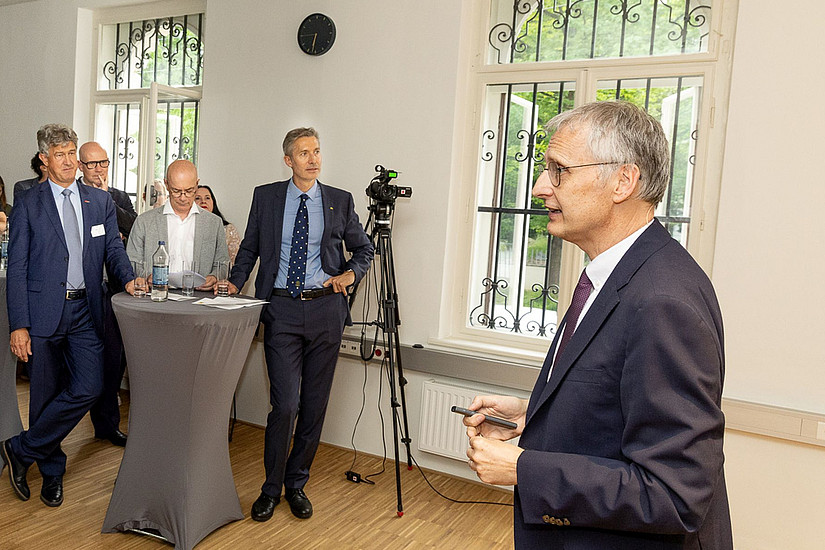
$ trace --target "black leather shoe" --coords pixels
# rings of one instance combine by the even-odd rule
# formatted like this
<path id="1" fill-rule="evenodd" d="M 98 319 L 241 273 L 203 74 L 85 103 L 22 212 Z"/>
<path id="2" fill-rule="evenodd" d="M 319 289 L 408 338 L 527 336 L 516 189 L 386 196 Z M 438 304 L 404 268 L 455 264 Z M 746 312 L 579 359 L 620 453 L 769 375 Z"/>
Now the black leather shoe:
<path id="1" fill-rule="evenodd" d="M 262 492 L 253 505 L 251 511 L 251 516 L 253 520 L 261 522 L 269 520 L 272 516 L 275 508 L 280 503 L 280 497 L 272 497 Z"/>
<path id="2" fill-rule="evenodd" d="M 53 477 L 44 477 L 40 498 L 43 503 L 50 507 L 55 507 L 60 506 L 63 502 L 63 491 L 62 476 L 57 476 Z"/>
<path id="3" fill-rule="evenodd" d="M 109 441 L 114 445 L 118 446 L 125 447 L 127 440 L 127 435 L 120 430 L 116 430 L 112 433 L 106 436 L 95 434 L 95 439 L 104 439 Z"/>
<path id="4" fill-rule="evenodd" d="M 289 502 L 291 510 L 294 516 L 300 519 L 306 519 L 311 517 L 313 513 L 312 505 L 308 498 L 302 489 L 287 489 L 285 491 L 285 499 Z"/>
<path id="5" fill-rule="evenodd" d="M 0 445 L 0 453 L 2 456 L 4 464 L 9 467 L 9 474 L 12 487 L 17 495 L 21 500 L 26 501 L 30 498 L 30 490 L 27 483 L 26 477 L 28 468 L 21 463 L 14 454 L 11 447 L 10 440 L 5 440 Z"/>

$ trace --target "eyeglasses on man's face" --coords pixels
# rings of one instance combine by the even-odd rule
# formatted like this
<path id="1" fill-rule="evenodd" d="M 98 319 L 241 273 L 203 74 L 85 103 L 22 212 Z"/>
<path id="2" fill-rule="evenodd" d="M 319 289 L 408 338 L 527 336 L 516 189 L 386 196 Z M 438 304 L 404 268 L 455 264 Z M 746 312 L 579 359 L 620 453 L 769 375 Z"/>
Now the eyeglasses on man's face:
<path id="1" fill-rule="evenodd" d="M 590 163 L 571 166 L 564 166 L 559 164 L 553 160 L 548 160 L 544 166 L 544 171 L 547 171 L 551 184 L 555 187 L 559 187 L 561 182 L 561 174 L 572 169 L 585 167 L 607 165 L 620 164 L 622 163 L 614 161 Z"/>
<path id="2" fill-rule="evenodd" d="M 187 189 L 178 189 L 170 187 L 168 189 L 170 195 L 177 198 L 183 196 L 190 197 L 195 195 L 198 188 L 194 187 Z"/>
<path id="3" fill-rule="evenodd" d="M 79 162 L 89 169 L 94 169 L 99 166 L 102 168 L 108 168 L 110 164 L 109 158 L 104 160 L 97 161 L 93 161 L 85 162 L 81 161 Z"/>

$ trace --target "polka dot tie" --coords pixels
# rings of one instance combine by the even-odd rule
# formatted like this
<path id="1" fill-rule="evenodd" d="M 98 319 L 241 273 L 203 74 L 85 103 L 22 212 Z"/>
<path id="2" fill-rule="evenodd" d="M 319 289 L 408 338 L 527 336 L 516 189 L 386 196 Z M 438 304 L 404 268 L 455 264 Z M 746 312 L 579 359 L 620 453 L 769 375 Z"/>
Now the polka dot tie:
<path id="1" fill-rule="evenodd" d="M 307 250 L 308 236 L 308 212 L 306 204 L 306 200 L 309 198 L 307 194 L 301 194 L 300 198 L 301 202 L 297 211 L 293 232 L 287 280 L 287 289 L 293 297 L 297 297 L 303 289 L 306 271 Z"/>

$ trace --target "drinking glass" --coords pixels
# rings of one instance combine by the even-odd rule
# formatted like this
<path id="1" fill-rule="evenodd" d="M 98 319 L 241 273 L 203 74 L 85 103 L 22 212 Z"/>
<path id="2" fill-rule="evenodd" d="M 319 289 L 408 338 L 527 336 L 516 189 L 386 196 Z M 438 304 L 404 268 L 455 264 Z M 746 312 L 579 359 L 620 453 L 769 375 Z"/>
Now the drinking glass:
<path id="1" fill-rule="evenodd" d="M 220 261 L 215 263 L 215 274 L 217 278 L 217 296 L 222 297 L 229 297 L 229 283 L 228 279 L 229 275 L 229 261 Z"/>
<path id="2" fill-rule="evenodd" d="M 185 261 L 181 261 L 182 287 L 182 294 L 185 296 L 194 296 L 194 275 L 193 266 Z"/>
<path id="3" fill-rule="evenodd" d="M 135 281 L 134 294 L 134 298 L 141 298 L 145 296 L 148 290 L 148 285 L 146 280 L 147 276 L 146 268 L 144 262 L 140 261 L 132 261 L 131 264 L 136 277 Z"/>

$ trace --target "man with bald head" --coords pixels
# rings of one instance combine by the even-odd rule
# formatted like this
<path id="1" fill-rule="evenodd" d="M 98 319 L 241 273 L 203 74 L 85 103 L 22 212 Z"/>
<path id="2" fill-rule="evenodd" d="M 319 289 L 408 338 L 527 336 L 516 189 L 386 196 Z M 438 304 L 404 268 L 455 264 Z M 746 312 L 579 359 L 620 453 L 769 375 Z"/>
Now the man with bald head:
<path id="1" fill-rule="evenodd" d="M 128 237 L 137 214 L 129 197 L 126 192 L 109 186 L 109 169 L 110 161 L 107 153 L 99 143 L 91 141 L 84 144 L 78 150 L 79 162 L 79 168 L 83 174 L 77 182 L 98 188 L 109 193 L 114 201 L 119 231 L 124 238 Z"/>
<path id="2" fill-rule="evenodd" d="M 127 250 L 130 260 L 143 262 L 147 266 L 152 266 L 152 257 L 157 249 L 159 241 L 165 241 L 169 257 L 170 271 L 180 271 L 180 262 L 184 261 L 207 279 L 197 290 L 208 290 L 214 287 L 216 280 L 213 266 L 220 261 L 229 261 L 224 228 L 221 218 L 195 205 L 194 198 L 199 180 L 195 165 L 187 160 L 179 159 L 170 164 L 167 170 L 165 182 L 170 198 L 162 207 L 150 210 L 137 217 L 127 244 Z"/>
<path id="3" fill-rule="evenodd" d="M 104 388 L 101 397 L 90 410 L 90 414 L 96 438 L 106 440 L 117 446 L 125 446 L 127 437 L 119 428 L 120 416 L 118 394 L 125 369 L 122 340 L 116 318 L 111 306 L 111 297 L 123 290 L 117 279 L 110 276 L 107 271 L 104 309 L 105 321 L 103 341 L 104 349 Z M 107 153 L 99 143 L 91 141 L 84 144 L 78 150 L 78 165 L 83 175 L 77 179 L 78 184 L 83 184 L 107 191 L 113 200 L 119 233 L 124 240 L 128 237 L 137 215 L 129 197 L 124 191 L 109 186 L 109 169 L 110 161 Z"/>

